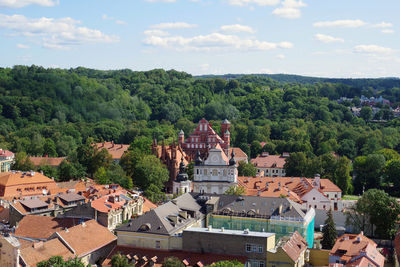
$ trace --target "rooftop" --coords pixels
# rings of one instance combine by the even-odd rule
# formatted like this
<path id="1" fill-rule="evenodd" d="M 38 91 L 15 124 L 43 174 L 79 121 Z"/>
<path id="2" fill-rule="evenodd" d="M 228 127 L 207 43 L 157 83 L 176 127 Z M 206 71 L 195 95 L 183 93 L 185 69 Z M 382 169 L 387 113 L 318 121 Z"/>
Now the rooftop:
<path id="1" fill-rule="evenodd" d="M 259 237 L 265 237 L 267 238 L 275 235 L 275 233 L 259 232 L 252 231 L 246 230 L 234 230 L 209 228 L 191 227 L 186 229 L 185 228 L 184 232 L 197 232 L 213 234 L 228 235 L 244 236 Z"/>
<path id="2" fill-rule="evenodd" d="M 266 153 L 261 155 L 256 158 L 251 160 L 251 163 L 260 168 L 284 168 L 284 166 L 286 162 L 286 157 L 284 157 L 281 155 L 270 155 Z"/>
<path id="3" fill-rule="evenodd" d="M 54 232 L 60 231 L 67 227 L 68 228 L 79 224 L 79 219 L 71 218 L 59 218 L 43 216 L 35 215 L 25 215 L 19 223 L 15 231 L 15 236 L 20 237 L 30 238 L 37 239 L 49 239 Z"/>
<path id="4" fill-rule="evenodd" d="M 105 142 L 101 143 L 97 143 L 93 145 L 97 147 L 96 148 L 100 150 L 102 149 L 106 149 L 113 159 L 120 159 L 122 156 L 128 149 L 130 145 L 126 144 L 114 144 L 114 142 Z"/>
<path id="5" fill-rule="evenodd" d="M 46 157 L 29 157 L 29 160 L 36 166 L 42 166 L 46 165 L 51 166 L 59 166 L 66 157 L 50 157 L 44 156 Z"/>

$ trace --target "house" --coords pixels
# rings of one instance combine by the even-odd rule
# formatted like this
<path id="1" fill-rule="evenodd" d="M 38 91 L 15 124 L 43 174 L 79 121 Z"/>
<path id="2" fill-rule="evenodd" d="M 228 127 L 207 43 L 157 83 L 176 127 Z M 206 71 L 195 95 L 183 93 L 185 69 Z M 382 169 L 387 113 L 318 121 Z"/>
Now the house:
<path id="1" fill-rule="evenodd" d="M 362 232 L 358 235 L 352 234 L 345 234 L 340 237 L 336 240 L 335 244 L 331 251 L 329 255 L 329 266 L 339 266 L 354 267 L 358 266 L 363 267 L 383 267 L 385 259 L 383 255 L 377 250 L 377 244 L 372 240 L 368 238 Z"/>
<path id="2" fill-rule="evenodd" d="M 135 218 L 115 229 L 118 239 L 118 245 L 128 246 L 132 246 L 140 248 L 147 248 L 167 250 L 182 249 L 182 231 L 192 226 L 196 226 L 200 227 L 204 226 L 205 215 L 201 210 L 202 208 L 190 194 L 186 193 L 156 208 L 151 210 L 139 217 Z"/>
<path id="3" fill-rule="evenodd" d="M 219 144 L 214 147 L 210 149 L 207 158 L 204 162 L 200 157 L 200 152 L 198 152 L 195 160 L 193 186 L 193 192 L 202 193 L 212 193 L 223 194 L 230 187 L 237 185 L 237 180 L 238 174 L 234 151 L 231 155 L 229 160 L 222 149 Z"/>
<path id="4" fill-rule="evenodd" d="M 96 210 L 96 216 L 99 223 L 106 227 L 110 230 L 114 230 L 116 226 L 121 224 L 125 221 L 129 220 L 133 216 L 142 215 L 143 211 L 143 200 L 142 196 L 129 194 L 126 190 L 120 190 L 91 201 L 91 207 Z"/>
<path id="5" fill-rule="evenodd" d="M 273 249 L 275 246 L 275 233 L 249 231 L 248 229 L 242 230 L 214 229 L 210 226 L 207 228 L 199 228 L 193 227 L 183 230 L 183 247 L 185 251 L 200 253 L 207 253 L 228 254 L 232 255 L 243 256 L 247 258 L 247 264 L 251 266 L 266 266 L 267 258 L 267 251 Z"/>
<path id="6" fill-rule="evenodd" d="M 200 120 L 198 125 L 194 132 L 190 134 L 188 138 L 185 139 L 183 130 L 181 130 L 178 135 L 179 145 L 183 150 L 191 159 L 195 158 L 197 151 L 199 151 L 202 157 L 205 158 L 208 156 L 208 149 L 214 148 L 218 145 L 222 148 L 225 154 L 228 155 L 230 146 L 230 130 L 231 124 L 226 118 L 221 124 L 221 137 L 215 132 L 211 125 L 205 118 Z"/>
<path id="7" fill-rule="evenodd" d="M 113 160 L 118 163 L 123 155 L 128 149 L 130 145 L 126 144 L 114 144 L 114 141 L 110 141 L 112 142 L 108 142 L 96 143 L 92 145 L 96 147 L 95 148 L 99 150 L 106 149 L 109 154 L 111 155 Z"/>
<path id="8" fill-rule="evenodd" d="M 0 173 L 5 172 L 9 172 L 11 169 L 11 165 L 13 164 L 15 156 L 13 152 L 6 150 L 0 149 Z"/>
<path id="9" fill-rule="evenodd" d="M 244 265 L 247 259 L 247 258 L 243 256 L 231 255 L 227 254 L 205 253 L 201 253 L 191 252 L 183 250 L 174 250 L 174 251 L 155 249 L 147 249 L 128 246 L 123 246 L 117 245 L 107 257 L 105 261 L 100 264 L 103 266 L 111 266 L 111 260 L 112 256 L 118 253 L 126 256 L 130 264 L 143 266 L 143 265 L 147 266 L 162 267 L 163 260 L 172 256 L 178 258 L 185 266 L 190 267 L 199 267 L 203 266 L 210 265 L 219 261 L 230 260 L 228 261 L 236 260 L 240 262 Z"/>
<path id="10" fill-rule="evenodd" d="M 331 209 L 341 211 L 343 210 L 342 193 L 341 189 L 328 179 L 321 179 L 318 173 L 313 179 L 300 177 L 238 177 L 238 185 L 244 187 L 246 191 L 245 195 L 267 197 L 286 197 L 300 204 L 303 209 L 310 209 L 310 208 L 327 210 Z"/>
<path id="11" fill-rule="evenodd" d="M 10 205 L 9 222 L 11 226 L 16 226 L 23 217 L 27 215 L 32 215 L 51 216 L 56 217 L 77 207 L 85 203 L 85 198 L 81 195 L 72 192 L 72 193 L 59 194 L 55 195 L 37 196 L 25 197 L 18 200 L 14 200 L 12 204 Z"/>
<path id="12" fill-rule="evenodd" d="M 66 228 L 70 228 L 74 226 L 78 225 L 84 221 L 73 218 L 60 218 L 44 216 L 36 215 L 27 215 L 20 221 L 15 229 L 14 236 L 17 238 L 28 239 L 33 241 L 35 240 L 44 241 L 49 240 L 52 235 L 56 232 L 60 231 Z"/>
<path id="13" fill-rule="evenodd" d="M 65 260 L 72 259 L 76 257 L 82 260 L 85 265 L 90 264 L 95 264 L 100 261 L 103 261 L 113 248 L 115 246 L 116 238 L 108 229 L 102 226 L 94 220 L 81 223 L 81 224 L 55 232 L 49 241 L 40 241 L 21 249 L 20 256 L 20 264 L 23 266 L 34 266 L 39 262 L 48 259 L 53 256 L 62 256 Z"/>
<path id="14" fill-rule="evenodd" d="M 234 153 L 237 164 L 238 165 L 240 161 L 242 161 L 246 163 L 248 163 L 248 157 L 247 155 L 241 148 L 237 147 L 230 147 L 229 149 L 228 156 L 232 154 L 232 152 Z"/>
<path id="15" fill-rule="evenodd" d="M 281 238 L 275 247 L 267 251 L 267 267 L 280 266 L 282 265 L 287 266 L 300 267 L 305 265 L 309 258 L 307 251 L 308 244 L 304 238 L 296 231 L 290 236 L 285 237 Z"/>
<path id="16" fill-rule="evenodd" d="M 3 206 L 8 203 L 14 198 L 25 196 L 30 196 L 41 195 L 50 193 L 54 190 L 57 190 L 58 188 L 54 180 L 40 173 L 32 171 L 28 172 L 14 171 L 10 171 L 8 172 L 0 173 L 0 198 L 2 199 L 1 203 Z"/>
<path id="17" fill-rule="evenodd" d="M 304 237 L 311 248 L 314 240 L 314 222 L 315 212 L 313 208 L 304 212 L 299 204 L 287 198 L 275 197 L 242 196 L 228 195 L 202 194 L 193 193 L 193 197 L 199 201 L 207 212 L 207 226 L 220 229 L 240 230 L 249 229 L 250 231 L 275 233 L 277 239 L 288 235 L 296 231 Z"/>
<path id="18" fill-rule="evenodd" d="M 270 156 L 268 152 L 262 152 L 262 154 L 257 157 L 256 158 L 251 160 L 251 162 L 257 169 L 257 176 L 276 177 L 280 176 L 284 176 L 286 175 L 286 171 L 284 167 L 286 160 L 289 156 L 289 153 L 284 153 L 281 155 L 271 155 Z"/>
<path id="19" fill-rule="evenodd" d="M 29 159 L 33 164 L 35 167 L 46 166 L 58 167 L 66 157 L 51 157 L 45 156 L 43 157 L 29 157 Z"/>
<path id="20" fill-rule="evenodd" d="M 154 139 L 152 146 L 152 154 L 161 160 L 161 161 L 167 168 L 169 172 L 169 181 L 165 185 L 167 192 L 174 193 L 173 187 L 173 183 L 178 175 L 179 171 L 180 162 L 184 161 L 182 162 L 187 166 L 189 163 L 189 158 L 180 146 L 175 145 L 175 143 L 168 146 L 165 145 L 163 141 L 161 146 L 157 144 L 157 140 Z"/>
<path id="21" fill-rule="evenodd" d="M 143 199 L 143 213 L 145 213 L 153 209 L 157 208 L 157 205 L 152 202 L 146 198 L 144 196 Z"/>

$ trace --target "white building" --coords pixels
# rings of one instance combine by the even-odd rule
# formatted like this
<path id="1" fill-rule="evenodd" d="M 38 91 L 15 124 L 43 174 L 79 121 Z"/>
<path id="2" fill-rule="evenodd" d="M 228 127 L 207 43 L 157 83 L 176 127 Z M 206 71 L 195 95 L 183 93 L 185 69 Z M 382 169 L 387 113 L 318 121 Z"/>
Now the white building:
<path id="1" fill-rule="evenodd" d="M 286 152 L 281 155 L 271 155 L 270 156 L 268 152 L 262 152 L 262 154 L 256 158 L 251 160 L 251 162 L 257 169 L 257 176 L 264 177 L 282 177 L 286 176 L 286 171 L 284 167 L 286 160 L 289 156 L 289 153 L 286 153 Z"/>
<path id="2" fill-rule="evenodd" d="M 189 179 L 188 175 L 186 172 L 186 167 L 184 163 L 184 159 L 182 156 L 179 169 L 180 169 L 175 181 L 173 181 L 173 193 L 178 195 L 191 192 L 192 188 L 192 183 Z"/>
<path id="3" fill-rule="evenodd" d="M 209 150 L 208 158 L 203 162 L 200 158 L 199 152 L 196 158 L 194 169 L 193 191 L 200 193 L 208 193 L 223 194 L 229 187 L 237 185 L 237 181 L 238 173 L 236 165 L 235 155 L 233 150 L 231 154 L 231 159 L 229 160 L 224 152 L 218 144 L 216 147 Z"/>

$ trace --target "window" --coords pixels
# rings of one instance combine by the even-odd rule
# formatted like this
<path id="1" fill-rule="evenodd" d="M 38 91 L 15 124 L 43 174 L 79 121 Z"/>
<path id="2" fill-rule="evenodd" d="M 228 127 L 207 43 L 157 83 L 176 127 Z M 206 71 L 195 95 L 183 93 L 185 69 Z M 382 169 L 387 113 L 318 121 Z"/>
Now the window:
<path id="1" fill-rule="evenodd" d="M 265 267 L 265 265 L 264 261 L 259 261 L 259 267 Z"/>
<path id="2" fill-rule="evenodd" d="M 263 253 L 263 247 L 264 246 L 260 245 L 258 247 L 258 253 Z"/>
<path id="3" fill-rule="evenodd" d="M 251 252 L 252 251 L 252 247 L 251 244 L 246 244 L 246 252 Z"/>
<path id="4" fill-rule="evenodd" d="M 313 200 L 315 200 L 315 197 L 313 197 Z"/>
<path id="5" fill-rule="evenodd" d="M 317 209 L 317 205 L 315 205 L 314 208 Z"/>
<path id="6" fill-rule="evenodd" d="M 158 240 L 156 240 L 155 243 L 155 248 L 160 249 L 161 247 L 160 241 Z"/>

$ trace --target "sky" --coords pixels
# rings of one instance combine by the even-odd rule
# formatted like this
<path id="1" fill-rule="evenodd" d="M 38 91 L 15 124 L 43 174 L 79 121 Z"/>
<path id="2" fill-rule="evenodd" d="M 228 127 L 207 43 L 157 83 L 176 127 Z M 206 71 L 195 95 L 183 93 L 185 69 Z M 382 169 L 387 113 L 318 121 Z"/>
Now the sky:
<path id="1" fill-rule="evenodd" d="M 400 77 L 400 0 L 111 0 L 0 0 L 0 67 L 10 67 L 17 65 L 36 65 L 53 68 L 74 68 L 80 66 L 104 70 L 128 68 L 137 71 L 159 68 L 183 71 L 194 75 L 238 73 L 283 73 L 322 77 Z"/>

